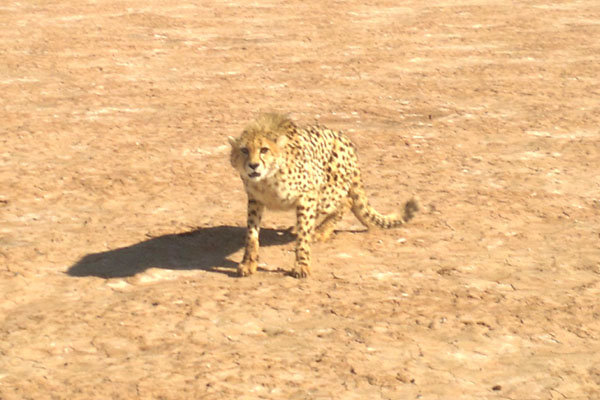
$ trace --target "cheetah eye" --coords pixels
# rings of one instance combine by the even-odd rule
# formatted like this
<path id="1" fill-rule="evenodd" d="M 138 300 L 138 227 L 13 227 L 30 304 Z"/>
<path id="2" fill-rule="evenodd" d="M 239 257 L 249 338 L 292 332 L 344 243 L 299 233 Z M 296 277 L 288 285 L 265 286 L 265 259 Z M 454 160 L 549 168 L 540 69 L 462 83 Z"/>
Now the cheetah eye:
<path id="1" fill-rule="evenodd" d="M 262 154 L 265 154 L 269 152 L 269 148 L 265 147 L 262 147 L 260 150 L 261 155 Z"/>
<path id="2" fill-rule="evenodd" d="M 249 153 L 249 152 L 248 148 L 244 148 L 246 147 L 240 149 L 240 150 L 244 155 L 248 155 Z"/>

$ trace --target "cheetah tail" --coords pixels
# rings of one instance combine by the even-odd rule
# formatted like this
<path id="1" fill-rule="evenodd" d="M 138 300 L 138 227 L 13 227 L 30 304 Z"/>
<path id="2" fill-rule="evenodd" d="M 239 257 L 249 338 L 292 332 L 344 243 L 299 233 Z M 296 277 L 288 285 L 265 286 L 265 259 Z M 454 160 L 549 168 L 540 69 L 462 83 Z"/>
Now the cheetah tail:
<path id="1" fill-rule="evenodd" d="M 350 193 L 353 200 L 352 211 L 356 217 L 360 220 L 362 224 L 368 227 L 375 226 L 387 229 L 402 226 L 413 218 L 420 208 L 418 199 L 413 197 L 404 204 L 403 216 L 399 216 L 395 214 L 389 215 L 383 215 L 370 206 L 363 191 L 359 188 L 358 193 Z"/>

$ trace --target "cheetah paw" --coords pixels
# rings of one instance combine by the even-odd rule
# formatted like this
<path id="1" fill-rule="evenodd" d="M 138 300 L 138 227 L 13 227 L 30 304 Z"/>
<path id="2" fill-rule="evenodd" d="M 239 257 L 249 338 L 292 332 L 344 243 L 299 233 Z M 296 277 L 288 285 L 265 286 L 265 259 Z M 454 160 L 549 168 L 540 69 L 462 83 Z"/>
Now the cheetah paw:
<path id="1" fill-rule="evenodd" d="M 303 267 L 299 268 L 295 268 L 291 273 L 291 277 L 292 276 L 296 278 L 308 278 L 310 275 L 310 269 L 307 267 Z"/>
<path id="2" fill-rule="evenodd" d="M 333 231 L 318 231 L 314 233 L 313 238 L 313 242 L 324 242 L 328 241 L 331 237 L 333 233 Z"/>
<path id="3" fill-rule="evenodd" d="M 237 270 L 238 276 L 243 277 L 251 275 L 256 272 L 257 268 L 257 264 L 255 263 L 240 263 L 238 266 Z"/>

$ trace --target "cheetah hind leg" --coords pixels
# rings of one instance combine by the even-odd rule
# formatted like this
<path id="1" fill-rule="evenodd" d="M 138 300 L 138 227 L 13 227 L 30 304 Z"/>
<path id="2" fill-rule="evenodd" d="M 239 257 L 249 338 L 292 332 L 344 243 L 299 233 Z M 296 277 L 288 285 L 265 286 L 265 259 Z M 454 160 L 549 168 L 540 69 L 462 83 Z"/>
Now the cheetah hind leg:
<path id="1" fill-rule="evenodd" d="M 319 223 L 313 234 L 312 241 L 315 242 L 323 242 L 328 240 L 330 236 L 333 232 L 335 224 L 341 220 L 343 213 L 339 213 L 339 210 L 337 210 L 332 213 L 326 215 L 324 219 Z M 285 234 L 296 237 L 297 235 L 297 227 L 293 225 L 284 230 Z M 338 217 L 338 213 L 340 214 Z"/>
<path id="2" fill-rule="evenodd" d="M 325 218 L 318 226 L 315 230 L 313 237 L 313 242 L 324 242 L 330 239 L 333 232 L 337 223 L 342 219 L 344 214 L 350 207 L 350 201 L 345 201 L 340 207 L 333 212 L 327 215 Z"/>

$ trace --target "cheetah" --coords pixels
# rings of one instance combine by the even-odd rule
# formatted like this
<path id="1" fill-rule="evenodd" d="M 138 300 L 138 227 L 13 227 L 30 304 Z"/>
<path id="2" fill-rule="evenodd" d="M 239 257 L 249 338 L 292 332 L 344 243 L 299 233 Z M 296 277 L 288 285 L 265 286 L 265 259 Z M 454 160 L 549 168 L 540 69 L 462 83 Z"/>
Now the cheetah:
<path id="1" fill-rule="evenodd" d="M 395 228 L 402 225 L 413 218 L 419 207 L 416 198 L 405 202 L 402 216 L 382 215 L 369 205 L 362 183 L 355 146 L 343 132 L 331 130 L 319 125 L 315 126 L 299 127 L 286 116 L 275 113 L 266 113 L 260 115 L 244 129 L 239 138 L 228 137 L 231 148 L 230 164 L 239 172 L 247 194 L 247 229 L 244 255 L 237 271 L 239 276 L 247 276 L 257 272 L 260 222 L 265 209 L 286 210 L 295 208 L 297 220 L 296 229 L 296 255 L 293 276 L 300 278 L 308 277 L 311 272 L 310 243 L 315 240 L 324 241 L 330 237 L 337 222 L 341 220 L 345 211 L 351 210 L 361 223 L 367 227 Z M 322 218 L 318 226 L 317 219 Z"/>

